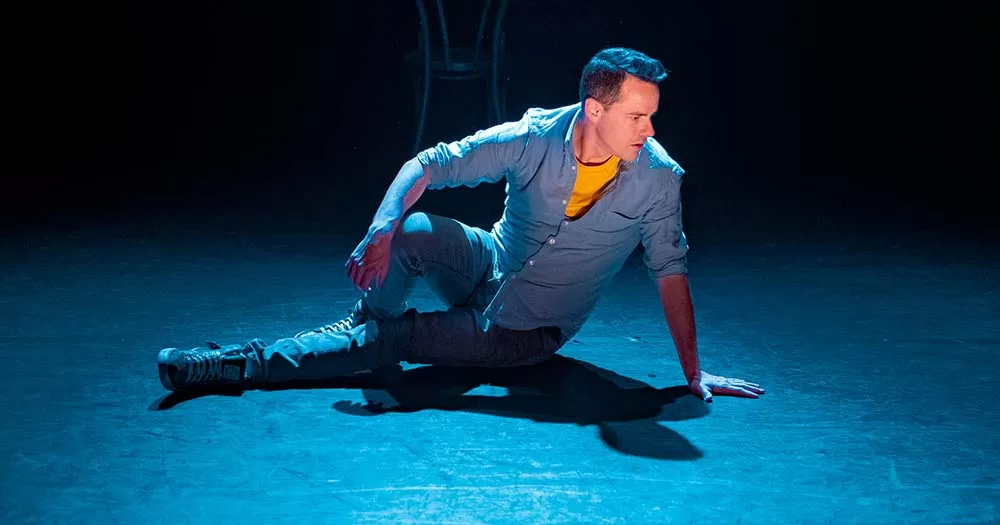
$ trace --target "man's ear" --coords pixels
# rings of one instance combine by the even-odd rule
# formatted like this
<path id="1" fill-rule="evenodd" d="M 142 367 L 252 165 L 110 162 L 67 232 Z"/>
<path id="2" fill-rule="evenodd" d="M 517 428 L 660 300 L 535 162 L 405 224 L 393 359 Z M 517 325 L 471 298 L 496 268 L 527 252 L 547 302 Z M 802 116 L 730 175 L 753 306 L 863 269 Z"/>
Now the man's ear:
<path id="1" fill-rule="evenodd" d="M 601 103 L 596 100 L 592 98 L 586 98 L 584 104 L 584 108 L 585 116 L 589 119 L 596 119 L 600 117 L 604 109 Z"/>

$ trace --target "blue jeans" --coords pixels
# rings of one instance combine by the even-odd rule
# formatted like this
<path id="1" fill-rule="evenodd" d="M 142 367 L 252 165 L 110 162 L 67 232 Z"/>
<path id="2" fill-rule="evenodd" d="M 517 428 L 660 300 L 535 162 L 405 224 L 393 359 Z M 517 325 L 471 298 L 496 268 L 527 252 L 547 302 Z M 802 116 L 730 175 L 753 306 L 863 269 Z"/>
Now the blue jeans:
<path id="1" fill-rule="evenodd" d="M 423 213 L 408 214 L 392 239 L 390 268 L 382 287 L 365 292 L 358 306 L 368 318 L 365 323 L 351 330 L 337 333 L 312 334 L 278 340 L 270 346 L 253 340 L 260 367 L 255 379 L 267 385 L 296 380 L 316 380 L 342 376 L 403 362 L 436 365 L 502 367 L 535 364 L 551 357 L 564 343 L 560 329 L 553 327 L 541 327 L 530 330 L 511 330 L 487 322 L 483 313 L 497 291 L 499 283 L 495 278 L 496 254 L 492 237 L 482 229 L 471 227 L 452 219 Z M 407 300 L 418 277 L 424 279 L 429 288 L 449 307 L 445 311 L 419 312 L 407 306 Z"/>

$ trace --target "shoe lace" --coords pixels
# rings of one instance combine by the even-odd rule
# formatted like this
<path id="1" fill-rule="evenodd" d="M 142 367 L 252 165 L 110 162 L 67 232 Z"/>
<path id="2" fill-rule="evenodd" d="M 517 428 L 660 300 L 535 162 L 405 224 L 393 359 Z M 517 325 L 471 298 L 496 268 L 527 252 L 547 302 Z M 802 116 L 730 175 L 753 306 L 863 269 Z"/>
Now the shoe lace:
<path id="1" fill-rule="evenodd" d="M 352 313 L 346 318 L 331 324 L 326 325 L 321 328 L 321 331 L 326 332 L 335 332 L 348 330 L 352 328 L 356 325 L 356 316 Z"/>
<path id="2" fill-rule="evenodd" d="M 222 375 L 222 353 L 219 351 L 210 351 L 212 352 L 201 353 L 190 356 L 186 366 L 187 378 L 187 382 L 192 383 L 197 383 L 220 378 Z"/>
<path id="3" fill-rule="evenodd" d="M 322 326 L 318 328 L 307 331 L 314 333 L 334 333 L 349 330 L 355 327 L 362 322 L 362 316 L 356 311 L 353 310 L 348 313 L 347 317 L 336 322 Z"/>

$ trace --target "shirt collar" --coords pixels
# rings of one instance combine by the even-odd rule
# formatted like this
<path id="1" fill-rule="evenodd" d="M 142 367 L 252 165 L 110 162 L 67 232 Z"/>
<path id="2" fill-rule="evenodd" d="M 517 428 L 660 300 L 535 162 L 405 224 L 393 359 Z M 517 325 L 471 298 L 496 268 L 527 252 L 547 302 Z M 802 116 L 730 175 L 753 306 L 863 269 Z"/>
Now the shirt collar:
<path id="1" fill-rule="evenodd" d="M 571 115 L 568 127 L 564 137 L 564 147 L 568 148 L 572 154 L 572 142 L 574 129 L 582 111 L 582 104 L 578 102 L 571 106 Z"/>

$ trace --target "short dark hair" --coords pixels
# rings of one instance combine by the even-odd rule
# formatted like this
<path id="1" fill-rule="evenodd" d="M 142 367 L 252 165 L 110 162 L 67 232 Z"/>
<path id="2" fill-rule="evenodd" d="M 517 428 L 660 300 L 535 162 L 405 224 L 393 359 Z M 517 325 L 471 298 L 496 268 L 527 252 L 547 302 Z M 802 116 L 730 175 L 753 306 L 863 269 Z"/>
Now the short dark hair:
<path id="1" fill-rule="evenodd" d="M 658 84 L 668 77 L 668 72 L 660 61 L 634 49 L 619 47 L 605 48 L 593 56 L 584 68 L 579 82 L 579 94 L 581 105 L 588 98 L 593 98 L 603 105 L 610 105 L 617 101 L 620 95 L 620 88 L 626 77 L 630 75 L 644 81 Z"/>

